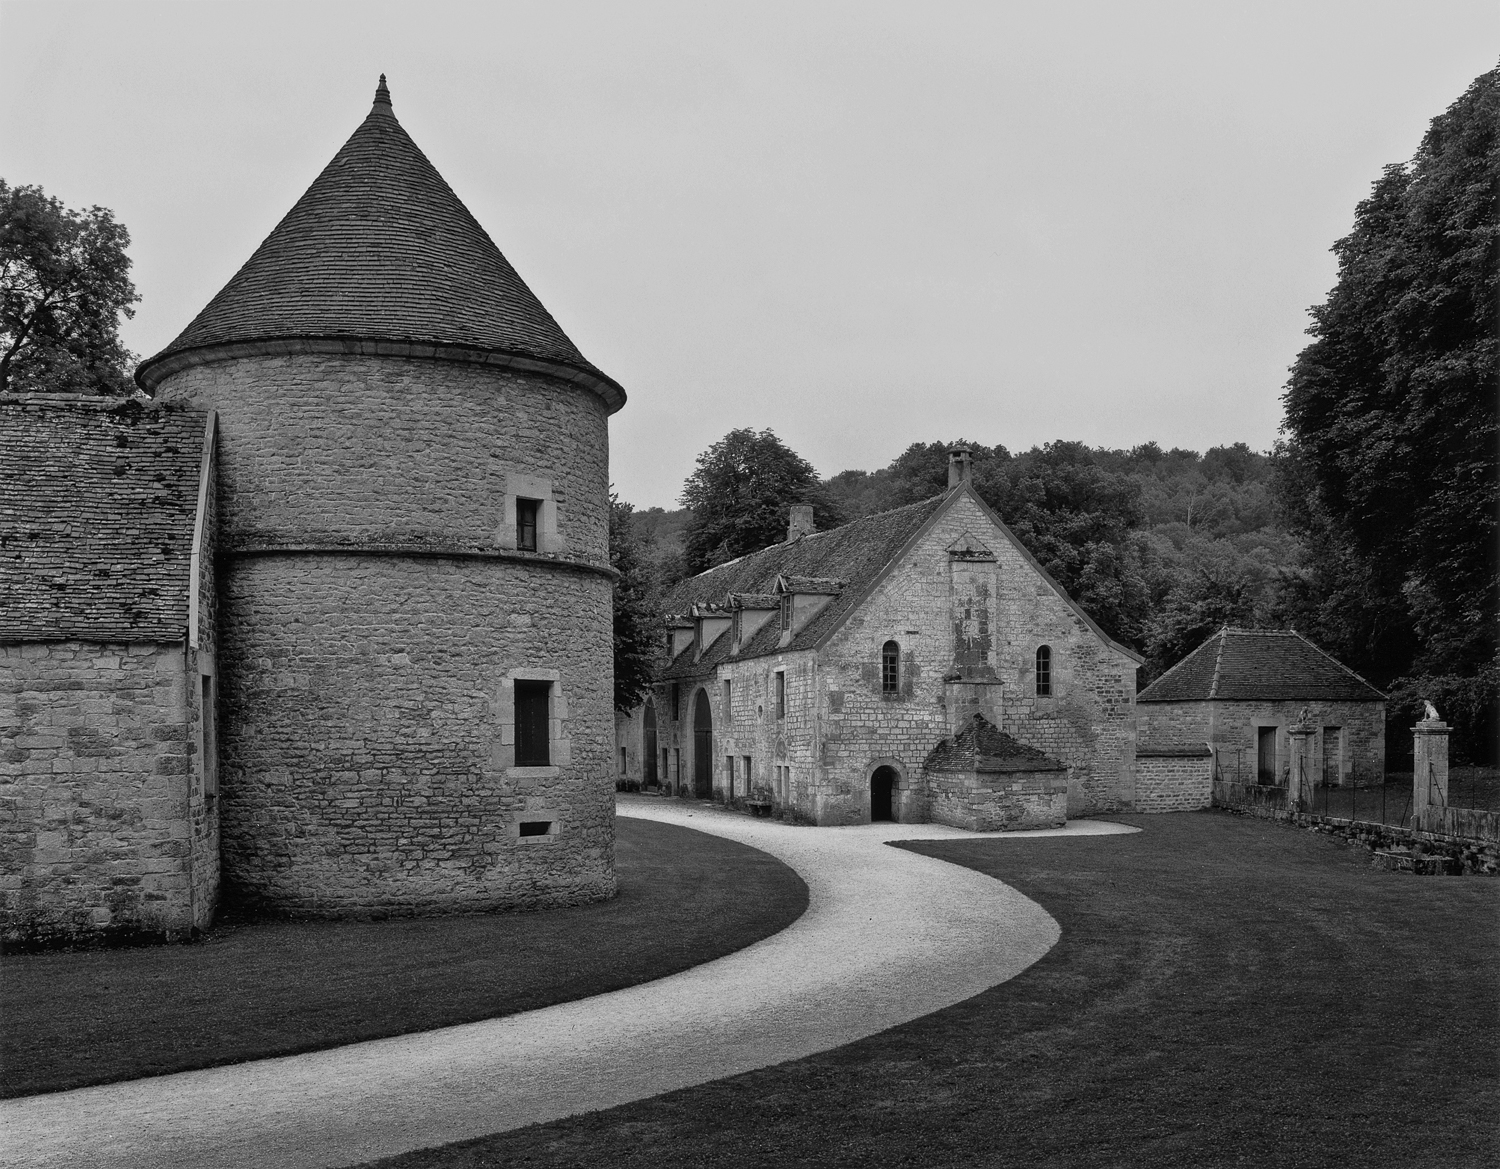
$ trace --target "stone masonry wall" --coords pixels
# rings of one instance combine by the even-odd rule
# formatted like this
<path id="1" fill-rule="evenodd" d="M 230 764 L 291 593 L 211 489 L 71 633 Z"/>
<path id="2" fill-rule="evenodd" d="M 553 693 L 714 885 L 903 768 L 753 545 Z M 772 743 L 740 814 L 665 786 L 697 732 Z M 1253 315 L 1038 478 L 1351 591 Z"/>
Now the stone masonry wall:
<path id="1" fill-rule="evenodd" d="M 975 607 L 985 604 L 986 662 L 992 677 L 1001 684 L 1002 730 L 1069 765 L 1069 814 L 1129 808 L 1132 797 L 1134 663 L 1099 639 L 970 499 L 961 496 L 906 560 L 891 573 L 823 651 L 820 680 L 827 711 L 821 755 L 828 772 L 828 802 L 850 819 L 868 818 L 868 776 L 878 761 L 898 760 L 904 794 L 930 749 L 951 730 L 949 713 L 943 705 L 943 678 L 954 671 L 957 650 L 971 651 L 980 623 L 977 613 L 955 630 L 948 546 L 967 534 L 991 549 L 996 562 L 964 564 L 964 575 L 989 594 L 973 597 Z M 891 638 L 900 644 L 903 681 L 898 696 L 880 694 L 880 647 Z M 1043 643 L 1053 650 L 1052 697 L 1035 696 L 1034 652 Z"/>
<path id="2" fill-rule="evenodd" d="M 221 604 L 219 645 L 222 863 L 226 896 L 299 914 L 394 914 L 567 904 L 613 895 L 611 612 L 607 565 L 607 433 L 605 405 L 586 390 L 540 375 L 416 358 L 305 355 L 237 358 L 193 367 L 166 378 L 157 396 L 218 411 Z M 550 681 L 551 765 L 514 768 L 516 680 Z M 540 499 L 538 551 L 514 550 L 515 496 Z M 551 826 L 544 834 L 520 836 L 520 824 Z"/>
<path id="3" fill-rule="evenodd" d="M 1164 756 L 1138 750 L 1136 757 L 1136 790 L 1135 811 L 1140 812 L 1188 811 L 1209 807 L 1212 801 L 1212 756 L 1206 752 L 1195 756 Z"/>
<path id="4" fill-rule="evenodd" d="M 1284 783 L 1290 755 L 1286 728 L 1296 722 L 1304 705 L 1317 732 L 1312 755 L 1320 772 L 1324 758 L 1341 763 L 1340 775 L 1326 778 L 1330 785 L 1378 781 L 1384 774 L 1384 704 L 1377 702 L 1197 702 L 1137 704 L 1139 740 L 1143 747 L 1162 747 L 1208 743 L 1214 748 L 1218 778 L 1225 783 L 1256 783 L 1257 727 L 1276 726 L 1278 782 Z M 1338 741 L 1324 741 L 1328 727 L 1341 730 Z M 1319 775 L 1314 782 L 1325 782 Z"/>
<path id="5" fill-rule="evenodd" d="M 1132 797 L 1134 663 L 1099 639 L 970 500 L 961 497 L 918 546 L 883 582 L 821 651 L 787 652 L 721 665 L 715 676 L 681 689 L 681 722 L 670 724 L 669 686 L 656 689 L 660 745 L 681 750 L 683 775 L 691 777 L 691 696 L 701 686 L 709 691 L 715 717 L 715 787 L 727 795 L 725 755 L 735 756 L 736 795 L 745 794 L 743 758 L 751 756 L 751 785 L 775 794 L 776 766 L 788 767 L 788 803 L 798 815 L 823 824 L 868 822 L 871 775 L 878 766 L 891 766 L 900 775 L 892 806 L 898 821 L 921 822 L 930 816 L 922 762 L 951 726 L 943 682 L 963 658 L 967 669 L 984 669 L 1001 683 L 1004 731 L 1070 765 L 1069 813 L 1130 808 Z M 947 548 L 967 532 L 995 552 L 997 564 L 963 564 L 965 586 L 975 581 L 989 590 L 983 605 L 983 635 L 972 604 L 966 628 L 955 630 L 953 580 Z M 897 694 L 881 693 L 880 652 L 886 640 L 896 640 L 901 650 L 901 683 Z M 1034 654 L 1040 643 L 1053 648 L 1053 697 L 1034 695 Z M 786 714 L 778 720 L 774 708 L 774 674 L 786 675 Z M 732 711 L 723 710 L 724 680 L 731 682 Z M 639 743 L 638 711 L 630 732 Z"/>
<path id="6" fill-rule="evenodd" d="M 605 407 L 593 393 L 547 378 L 484 367 L 419 359 L 300 355 L 292 357 L 252 357 L 197 366 L 171 376 L 157 390 L 158 397 L 219 411 L 219 469 L 224 530 L 231 542 L 333 544 L 451 543 L 487 547 L 511 546 L 504 504 L 512 478 L 549 481 L 566 552 L 607 563 L 608 454 Z"/>
<path id="7" fill-rule="evenodd" d="M 1067 785 L 1064 772 L 1006 773 L 980 777 L 973 773 L 928 773 L 927 780 L 929 791 L 929 813 L 932 821 L 976 831 L 1027 830 L 1063 827 L 1067 817 Z"/>
<path id="8" fill-rule="evenodd" d="M 226 896 L 300 914 L 380 915 L 571 904 L 613 895 L 613 835 L 611 591 L 607 577 L 499 560 L 302 555 L 234 558 L 224 572 L 221 667 L 223 861 Z M 514 767 L 512 676 L 553 680 L 552 766 Z M 546 836 L 520 837 L 517 824 L 547 820 L 557 827 Z"/>
<path id="9" fill-rule="evenodd" d="M 214 912 L 208 876 L 194 873 L 195 839 L 211 834 L 211 817 L 194 785 L 191 705 L 183 644 L 96 644 L 69 642 L 0 645 L 0 901 L 7 944 L 39 944 L 83 938 L 138 935 L 177 936 L 208 925 Z"/>

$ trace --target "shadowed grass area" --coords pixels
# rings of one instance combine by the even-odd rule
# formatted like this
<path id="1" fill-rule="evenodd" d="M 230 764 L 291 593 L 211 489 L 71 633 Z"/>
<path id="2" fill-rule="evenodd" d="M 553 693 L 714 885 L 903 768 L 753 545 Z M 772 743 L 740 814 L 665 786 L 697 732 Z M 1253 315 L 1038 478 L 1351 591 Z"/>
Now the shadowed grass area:
<path id="1" fill-rule="evenodd" d="M 996 876 L 1042 904 L 1062 925 L 1060 944 L 1020 976 L 952 1008 L 825 1054 L 589 1115 L 381 1161 L 389 1169 L 473 1169 L 514 1165 L 707 1166 L 1085 1166 L 1486 1167 L 1500 1164 L 1495 1118 L 1500 1115 L 1500 884 L 1488 877 L 1417 877 L 1372 870 L 1366 854 L 1319 835 L 1222 812 L 1121 818 L 1146 829 L 1140 834 L 1058 840 L 982 840 L 909 843 L 906 847 Z"/>
<path id="2" fill-rule="evenodd" d="M 653 980 L 740 949 L 787 926 L 807 908 L 807 887 L 789 866 L 753 848 L 679 827 L 623 817 L 617 820 L 616 860 L 621 892 L 613 901 L 563 910 L 358 923 L 252 922 L 217 928 L 200 944 L 122 950 L 9 956 L 0 962 L 4 1025 L 0 1046 L 0 1096 L 16 1096 L 306 1051 L 516 1013 Z"/>

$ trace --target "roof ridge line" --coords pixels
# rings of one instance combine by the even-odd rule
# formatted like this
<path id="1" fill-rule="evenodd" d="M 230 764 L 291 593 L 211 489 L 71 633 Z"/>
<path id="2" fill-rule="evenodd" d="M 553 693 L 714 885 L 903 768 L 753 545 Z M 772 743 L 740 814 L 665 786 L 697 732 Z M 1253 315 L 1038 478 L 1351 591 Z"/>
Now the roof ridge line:
<path id="1" fill-rule="evenodd" d="M 1301 633 L 1295 630 L 1286 631 L 1298 639 L 1331 662 L 1341 670 L 1377 692 L 1385 698 L 1390 696 L 1376 687 L 1361 675 L 1325 651 Z"/>
<path id="2" fill-rule="evenodd" d="M 1219 645 L 1216 652 L 1213 676 L 1208 695 L 1210 701 L 1217 700 L 1225 645 L 1231 628 L 1226 624 L 1219 632 Z"/>

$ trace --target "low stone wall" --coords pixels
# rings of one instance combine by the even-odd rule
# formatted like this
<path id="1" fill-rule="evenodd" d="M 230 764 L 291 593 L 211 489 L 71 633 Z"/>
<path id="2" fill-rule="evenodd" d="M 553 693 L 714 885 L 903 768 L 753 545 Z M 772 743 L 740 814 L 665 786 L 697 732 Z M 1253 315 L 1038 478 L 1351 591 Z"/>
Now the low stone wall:
<path id="1" fill-rule="evenodd" d="M 193 710 L 185 685 L 185 651 L 181 645 L 69 643 L 0 645 L 0 925 L 7 948 L 96 940 L 179 937 L 211 923 L 214 897 L 194 875 L 194 839 L 216 844 L 216 811 L 194 780 Z"/>
<path id="2" fill-rule="evenodd" d="M 1136 754 L 1136 782 L 1135 811 L 1146 813 L 1188 811 L 1211 806 L 1213 793 L 1212 776 L 1213 755 L 1206 745 L 1199 748 L 1138 748 Z"/>
<path id="3" fill-rule="evenodd" d="M 1500 844 L 1456 837 L 1445 834 L 1307 813 L 1290 813 L 1239 807 L 1227 809 L 1235 814 L 1256 816 L 1331 835 L 1367 849 L 1378 863 L 1390 852 L 1399 851 L 1447 860 L 1446 872 L 1480 873 L 1500 873 Z"/>
<path id="4" fill-rule="evenodd" d="M 1066 823 L 1068 784 L 1066 771 L 1010 772 L 993 779 L 977 777 L 974 773 L 937 773 L 929 775 L 929 819 L 934 822 L 975 831 L 998 831 L 1062 827 Z"/>
<path id="5" fill-rule="evenodd" d="M 1429 808 L 1423 818 L 1423 828 L 1441 836 L 1473 840 L 1487 844 L 1500 846 L 1500 812 L 1451 806 Z"/>

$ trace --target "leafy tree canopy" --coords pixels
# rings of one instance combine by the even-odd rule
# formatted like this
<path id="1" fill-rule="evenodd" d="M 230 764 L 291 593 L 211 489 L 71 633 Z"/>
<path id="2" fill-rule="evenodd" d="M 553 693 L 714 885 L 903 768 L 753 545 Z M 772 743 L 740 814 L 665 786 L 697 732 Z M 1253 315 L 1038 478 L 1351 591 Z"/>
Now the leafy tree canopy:
<path id="1" fill-rule="evenodd" d="M 734 430 L 697 457 L 697 468 L 685 482 L 681 502 L 693 513 L 684 540 L 685 571 L 691 575 L 785 539 L 791 505 L 812 505 L 815 525 L 820 531 L 844 522 L 812 465 L 785 446 L 770 429 L 757 432 L 746 428 Z"/>
<path id="2" fill-rule="evenodd" d="M 1480 77 L 1448 111 L 1434 119 L 1412 163 L 1388 166 L 1356 213 L 1353 231 L 1335 244 L 1340 278 L 1325 303 L 1312 309 L 1311 342 L 1298 357 L 1284 396 L 1289 456 L 1300 463 L 1305 495 L 1288 509 L 1302 532 L 1338 546 L 1350 565 L 1376 583 L 1375 610 L 1404 610 L 1417 644 L 1414 668 L 1442 674 L 1472 674 L 1494 658 L 1500 560 L 1497 556 L 1497 448 L 1496 389 L 1500 354 L 1495 315 L 1500 286 L 1500 139 L 1500 73 L 1499 68 Z M 1391 677 L 1404 663 L 1389 660 L 1375 673 Z"/>
<path id="3" fill-rule="evenodd" d="M 139 298 L 129 278 L 128 233 L 108 209 L 95 206 L 81 212 L 69 209 L 34 185 L 12 187 L 0 179 L 0 392 L 127 393 L 131 387 L 127 368 L 135 360 L 118 339 L 119 315 L 130 317 Z"/>
<path id="4" fill-rule="evenodd" d="M 656 653 L 663 630 L 660 606 L 656 603 L 649 557 L 634 523 L 634 509 L 611 492 L 609 519 L 609 549 L 611 566 L 619 574 L 613 589 L 614 704 L 617 710 L 628 711 L 644 700 L 652 680 Z"/>

